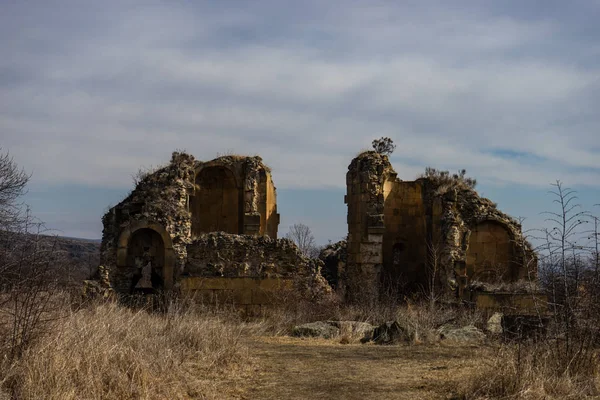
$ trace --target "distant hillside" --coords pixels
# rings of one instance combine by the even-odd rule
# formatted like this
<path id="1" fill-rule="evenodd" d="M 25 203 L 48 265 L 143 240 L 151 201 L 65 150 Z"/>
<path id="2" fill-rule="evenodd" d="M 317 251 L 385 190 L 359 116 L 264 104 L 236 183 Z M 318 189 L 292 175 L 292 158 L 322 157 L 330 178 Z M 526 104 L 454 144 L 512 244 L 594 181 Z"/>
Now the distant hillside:
<path id="1" fill-rule="evenodd" d="M 67 279 L 72 283 L 77 284 L 86 279 L 88 279 L 94 275 L 99 264 L 100 246 L 100 240 L 95 240 L 55 236 L 49 236 L 41 235 L 38 241 L 44 249 L 54 248 L 60 255 L 63 260 L 60 266 L 64 273 L 68 274 Z M 16 236 L 7 236 L 7 232 L 0 232 L 0 250 L 11 252 L 14 247 L 13 243 L 24 239 L 21 233 Z"/>
<path id="2" fill-rule="evenodd" d="M 94 240 L 66 237 L 57 237 L 57 245 L 60 252 L 64 252 L 65 256 L 70 264 L 73 275 L 72 279 L 76 281 L 80 281 L 85 279 L 89 279 L 96 271 L 99 264 L 100 248 L 101 240 Z"/>

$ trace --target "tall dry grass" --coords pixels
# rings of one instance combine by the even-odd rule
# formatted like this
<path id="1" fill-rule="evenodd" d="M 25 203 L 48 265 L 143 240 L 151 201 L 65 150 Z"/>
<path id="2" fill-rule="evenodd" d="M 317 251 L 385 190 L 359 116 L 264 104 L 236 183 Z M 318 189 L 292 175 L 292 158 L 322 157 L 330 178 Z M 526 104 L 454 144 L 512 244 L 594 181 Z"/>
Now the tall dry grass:
<path id="1" fill-rule="evenodd" d="M 243 326 L 232 324 L 214 315 L 200 315 L 189 310 L 173 309 L 161 314 L 150 313 L 145 310 L 134 310 L 114 304 L 99 304 L 71 314 L 55 325 L 15 362 L 2 368 L 1 382 L 4 392 L 17 399 L 185 399 L 191 398 L 208 399 L 223 398 L 227 390 L 236 390 L 234 384 L 223 385 L 224 381 L 233 382 L 249 370 L 249 358 L 247 348 L 243 340 Z"/>
<path id="2" fill-rule="evenodd" d="M 407 300 L 401 302 L 392 297 L 370 302 L 348 304 L 334 297 L 317 302 L 313 302 L 300 298 L 292 292 L 280 292 L 273 306 L 266 309 L 262 317 L 255 322 L 254 334 L 279 335 L 287 335 L 292 333 L 295 326 L 318 321 L 351 321 L 364 322 L 377 326 L 390 321 L 398 321 L 410 334 L 412 344 L 436 343 L 440 340 L 439 328 L 445 325 L 451 325 L 455 327 L 475 326 L 479 328 L 484 328 L 486 318 L 480 311 L 454 304 L 437 304 L 433 306 L 428 302 L 414 302 Z M 360 341 L 362 337 L 352 338 Z"/>
<path id="3" fill-rule="evenodd" d="M 460 385 L 459 391 L 466 400 L 501 399 L 554 400 L 565 399 L 572 400 L 600 398 L 600 383 L 598 375 L 598 355 L 595 349 L 577 355 L 578 358 L 586 358 L 587 361 L 566 359 L 555 349 L 562 344 L 551 341 L 510 344 L 506 344 L 499 347 L 496 356 L 488 360 L 482 360 L 481 366 L 476 373 Z M 572 368 L 575 363 L 579 364 L 577 368 Z"/>

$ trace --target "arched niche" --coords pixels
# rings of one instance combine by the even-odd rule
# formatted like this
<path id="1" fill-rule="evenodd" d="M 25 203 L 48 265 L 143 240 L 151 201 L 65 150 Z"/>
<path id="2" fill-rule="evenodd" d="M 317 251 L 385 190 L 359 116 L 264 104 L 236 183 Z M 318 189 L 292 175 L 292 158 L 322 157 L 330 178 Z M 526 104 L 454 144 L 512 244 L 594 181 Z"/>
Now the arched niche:
<path id="1" fill-rule="evenodd" d="M 474 226 L 468 238 L 468 243 L 466 255 L 466 270 L 469 281 L 496 282 L 503 282 L 512 281 L 515 275 L 514 266 L 514 242 L 511 234 L 508 228 L 503 224 L 496 221 L 488 220 L 479 223 Z"/>
<path id="2" fill-rule="evenodd" d="M 119 238 L 117 253 L 117 267 L 123 267 L 136 268 L 136 258 L 141 258 L 145 252 L 150 259 L 153 267 L 156 273 L 152 283 L 157 285 L 156 289 L 163 288 L 169 291 L 173 286 L 173 275 L 175 260 L 175 255 L 170 236 L 162 225 L 155 223 L 143 221 L 138 221 L 133 223 L 122 232 Z"/>
<path id="3" fill-rule="evenodd" d="M 195 180 L 195 192 L 190 204 L 192 223 L 192 235 L 197 236 L 203 233 L 219 231 L 236 234 L 242 233 L 243 225 L 243 215 L 241 208 L 243 201 L 234 173 L 228 168 L 223 166 L 207 166 L 198 171 Z"/>
<path id="4" fill-rule="evenodd" d="M 392 250 L 392 264 L 395 270 L 401 270 L 402 266 L 405 262 L 406 254 L 405 249 L 406 251 L 406 246 L 404 242 L 398 242 L 393 245 Z"/>

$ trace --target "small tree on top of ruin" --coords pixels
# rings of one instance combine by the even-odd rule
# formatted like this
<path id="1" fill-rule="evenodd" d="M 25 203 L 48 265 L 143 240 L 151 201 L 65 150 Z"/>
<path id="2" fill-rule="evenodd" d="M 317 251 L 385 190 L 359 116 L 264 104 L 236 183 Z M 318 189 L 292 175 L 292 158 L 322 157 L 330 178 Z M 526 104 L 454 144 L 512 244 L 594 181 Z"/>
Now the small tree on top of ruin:
<path id="1" fill-rule="evenodd" d="M 391 155 L 397 146 L 394 144 L 392 139 L 388 137 L 380 137 L 382 138 L 373 140 L 372 145 L 374 149 L 378 154 L 385 155 Z"/>

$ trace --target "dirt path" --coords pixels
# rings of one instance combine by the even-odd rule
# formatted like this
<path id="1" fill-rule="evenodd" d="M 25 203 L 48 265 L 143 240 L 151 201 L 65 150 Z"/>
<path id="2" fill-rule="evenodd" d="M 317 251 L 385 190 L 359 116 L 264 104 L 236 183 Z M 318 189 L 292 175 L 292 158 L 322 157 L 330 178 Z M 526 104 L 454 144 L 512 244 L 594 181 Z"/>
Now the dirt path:
<path id="1" fill-rule="evenodd" d="M 417 399 L 447 399 L 452 397 L 453 384 L 470 371 L 474 369 L 488 350 L 484 348 L 442 345 L 397 346 L 355 345 L 341 345 L 331 340 L 283 338 L 254 338 L 250 345 L 259 367 L 253 375 L 243 398 L 250 399 Z"/>

